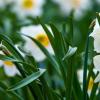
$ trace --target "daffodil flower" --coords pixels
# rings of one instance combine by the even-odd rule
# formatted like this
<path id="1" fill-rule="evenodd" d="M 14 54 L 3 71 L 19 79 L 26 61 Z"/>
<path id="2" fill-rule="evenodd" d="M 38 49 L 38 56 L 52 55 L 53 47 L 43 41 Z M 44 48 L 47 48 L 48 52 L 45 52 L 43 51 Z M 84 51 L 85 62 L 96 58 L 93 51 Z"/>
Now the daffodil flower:
<path id="1" fill-rule="evenodd" d="M 51 54 L 55 54 L 54 53 L 49 40 L 45 32 L 41 26 L 39 25 L 31 25 L 33 26 L 22 27 L 21 29 L 21 33 L 29 36 L 34 38 L 40 42 Z M 43 53 L 39 48 L 33 41 L 26 37 L 24 37 L 24 38 L 26 42 L 24 47 L 26 51 L 28 51 L 34 56 L 37 61 L 43 61 L 46 57 Z"/>
<path id="2" fill-rule="evenodd" d="M 45 0 L 14 0 L 14 2 L 13 11 L 17 13 L 18 16 L 23 18 L 27 16 L 32 16 L 33 17 L 40 16 L 42 13 L 42 9 L 43 5 L 45 2 Z"/>
<path id="3" fill-rule="evenodd" d="M 100 53 L 100 27 L 97 19 L 95 19 L 95 24 L 93 32 L 89 35 L 94 38 L 94 51 L 97 51 L 95 52 Z"/>
<path id="4" fill-rule="evenodd" d="M 11 77 L 16 75 L 17 73 L 19 76 L 19 72 L 14 64 L 10 61 L 4 61 L 0 60 L 0 67 L 3 67 L 4 69 L 4 71 L 6 75 Z M 0 51 L 0 54 L 3 54 L 4 55 L 2 51 Z"/>
<path id="5" fill-rule="evenodd" d="M 16 67 L 14 63 L 8 60 L 2 61 L 4 60 L 0 60 L 0 67 L 3 67 L 4 71 L 6 75 L 11 77 L 17 75 L 15 74 L 20 75 L 20 73 Z M 1 56 L 2 55 L 6 55 L 3 53 L 6 52 L 9 54 L 11 53 L 6 49 L 7 48 L 1 44 L 3 43 L 0 44 L 0 49 L 3 50 L 1 49 L 5 48 L 3 51 L 0 51 Z M 19 52 L 19 48 L 18 50 L 17 45 L 15 45 L 15 47 L 18 51 Z M 20 53 L 23 54 L 21 52 Z M 6 51 L 4 51 L 4 50 L 5 50 Z M 22 55 L 22 56 L 23 56 L 24 55 Z"/>
<path id="6" fill-rule="evenodd" d="M 4 71 L 6 75 L 11 77 L 16 75 L 17 73 L 19 76 L 19 72 L 14 64 L 10 61 L 0 61 L 0 66 L 3 66 L 4 70 Z"/>
<path id="7" fill-rule="evenodd" d="M 57 3 L 58 3 L 61 9 L 64 14 L 69 15 L 72 10 L 76 11 L 75 12 L 75 16 L 77 19 L 82 16 L 84 11 L 90 9 L 91 7 L 91 1 L 89 0 L 52 0 Z"/>

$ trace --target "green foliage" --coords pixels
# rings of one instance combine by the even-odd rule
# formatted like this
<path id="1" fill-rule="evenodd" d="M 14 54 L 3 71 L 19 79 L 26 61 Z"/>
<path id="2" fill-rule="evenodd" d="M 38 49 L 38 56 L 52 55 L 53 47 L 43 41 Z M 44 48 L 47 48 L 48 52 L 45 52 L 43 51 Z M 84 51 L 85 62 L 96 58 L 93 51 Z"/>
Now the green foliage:
<path id="1" fill-rule="evenodd" d="M 68 15 L 63 15 L 60 13 L 60 9 L 58 5 L 50 0 L 47 0 L 47 1 L 43 8 L 44 12 L 42 16 L 40 17 L 34 18 L 30 16 L 29 16 L 24 20 L 19 18 L 18 19 L 16 14 L 15 13 L 11 11 L 10 5 L 6 7 L 8 8 L 2 9 L 0 9 L 0 19 L 1 17 L 0 24 L 0 49 L 3 53 L 4 54 L 0 54 L 0 60 L 4 61 L 3 62 L 3 65 L 0 66 L 0 98 L 3 100 L 99 100 L 100 98 L 100 90 L 98 87 L 99 83 L 92 83 L 92 86 L 91 91 L 89 94 L 88 87 L 90 83 L 91 76 L 93 79 L 95 79 L 98 74 L 94 72 L 94 66 L 92 63 L 92 59 L 95 54 L 92 49 L 94 49 L 92 45 L 93 40 L 90 39 L 89 35 L 93 30 L 93 28 L 94 22 L 90 30 L 89 26 L 92 20 L 93 20 L 96 16 L 100 24 L 100 17 L 98 13 L 94 14 L 93 12 L 96 12 L 95 4 L 93 4 L 93 8 L 84 15 L 83 18 L 78 20 L 74 19 L 74 11 L 73 11 L 67 16 Z M 35 38 L 28 35 L 29 34 L 25 35 L 21 34 L 20 30 L 23 26 L 25 27 L 31 25 L 37 25 L 40 24 L 45 32 L 48 38 L 52 48 L 55 54 L 51 54 L 45 47 L 42 43 Z M 25 41 L 23 37 L 27 38 L 37 46 L 46 57 L 45 60 L 41 61 L 42 62 L 36 61 L 35 56 L 33 57 L 32 53 L 28 52 L 24 47 L 24 46 L 27 41 Z M 19 74 L 14 76 L 15 77 L 9 77 L 5 75 L 4 64 L 7 60 L 13 63 L 16 67 Z M 83 81 L 81 83 L 79 77 L 78 72 L 80 69 L 84 72 L 82 73 L 83 77 L 81 77 Z M 20 48 L 16 48 L 16 43 L 19 47 Z M 99 6 L 97 6 L 97 11 L 99 8 Z"/>

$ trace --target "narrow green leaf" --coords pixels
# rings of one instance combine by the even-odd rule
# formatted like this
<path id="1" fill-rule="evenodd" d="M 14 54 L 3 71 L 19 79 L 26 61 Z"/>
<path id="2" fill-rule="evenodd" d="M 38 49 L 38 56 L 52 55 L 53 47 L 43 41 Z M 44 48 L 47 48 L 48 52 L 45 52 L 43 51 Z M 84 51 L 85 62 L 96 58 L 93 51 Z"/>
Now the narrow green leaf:
<path id="1" fill-rule="evenodd" d="M 40 69 L 40 70 L 34 73 L 29 76 L 28 76 L 19 82 L 9 88 L 8 87 L 8 91 L 11 91 L 16 90 L 25 86 L 29 84 L 40 77 L 46 70 L 44 69 Z"/>
<path id="2" fill-rule="evenodd" d="M 62 56 L 64 56 L 66 50 L 65 46 L 66 47 L 64 39 L 61 33 L 62 32 L 58 32 L 60 31 L 54 26 L 56 25 L 50 24 L 50 26 L 53 32 L 54 36 L 54 40 L 55 44 L 56 44 L 54 49 L 56 56 L 62 58 Z"/>
<path id="3" fill-rule="evenodd" d="M 87 35 L 86 47 L 85 52 L 84 62 L 84 66 L 83 79 L 83 100 L 87 100 L 87 76 L 88 62 L 88 56 L 89 42 L 89 32 Z"/>

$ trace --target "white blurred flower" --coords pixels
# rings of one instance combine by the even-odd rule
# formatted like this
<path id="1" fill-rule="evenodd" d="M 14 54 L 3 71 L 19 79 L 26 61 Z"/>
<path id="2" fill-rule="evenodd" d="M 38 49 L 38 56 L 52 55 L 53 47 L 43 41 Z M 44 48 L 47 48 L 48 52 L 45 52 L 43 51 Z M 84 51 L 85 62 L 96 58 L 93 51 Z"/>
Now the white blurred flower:
<path id="1" fill-rule="evenodd" d="M 7 74 L 5 75 L 12 77 L 10 76 L 15 76 L 16 74 L 20 74 L 19 73 L 15 65 L 10 61 L 0 61 L 0 66 L 3 66 L 4 70 L 4 72 Z"/>
<path id="2" fill-rule="evenodd" d="M 100 72 L 100 55 L 98 55 L 94 57 L 93 60 L 94 65 L 96 70 Z M 99 73 L 95 80 L 95 82 L 100 82 L 100 73 Z"/>
<path id="3" fill-rule="evenodd" d="M 19 72 L 14 64 L 10 61 L 4 61 L 0 60 L 0 67 L 2 67 L 3 65 L 4 71 L 6 75 L 11 77 L 17 75 L 15 74 L 19 74 Z M 0 51 L 0 54 L 2 54 L 4 53 Z"/>
<path id="4" fill-rule="evenodd" d="M 8 60 L 5 61 L 1 60 L 0 61 L 0 67 L 3 67 L 4 69 L 4 71 L 6 75 L 11 77 L 16 75 L 16 74 L 20 75 L 20 73 L 16 67 L 14 63 Z M 5 53 L 4 52 L 8 53 L 6 54 L 11 54 L 8 50 L 2 43 L 1 41 L 0 46 L 0 53 L 1 55 L 5 55 Z M 21 53 L 17 47 L 17 45 L 15 45 L 15 48 L 19 51 L 17 52 Z M 2 49 L 3 51 L 1 51 Z"/>
<path id="5" fill-rule="evenodd" d="M 100 27 L 97 19 L 96 18 L 94 29 L 92 33 L 89 35 L 94 38 L 94 51 L 97 51 L 95 52 L 100 53 Z"/>
<path id="6" fill-rule="evenodd" d="M 42 9 L 43 5 L 45 2 L 45 0 L 14 0 L 14 6 L 13 11 L 17 13 L 19 17 L 23 17 L 30 16 L 34 17 L 39 16 L 42 14 Z"/>
<path id="7" fill-rule="evenodd" d="M 42 27 L 43 26 L 37 25 L 31 25 L 33 26 L 22 27 L 21 29 L 21 33 L 32 37 L 39 41 L 51 54 L 54 54 L 53 50 L 50 43 L 48 38 L 45 32 Z M 25 50 L 29 51 L 35 58 L 37 61 L 43 61 L 46 57 L 43 53 L 39 48 L 33 41 L 26 37 L 23 38 L 26 40 L 25 47 L 24 45 Z"/>
<path id="8" fill-rule="evenodd" d="M 90 9 L 91 7 L 91 1 L 89 0 L 52 0 L 57 3 L 58 3 L 62 11 L 65 15 L 69 15 L 72 10 L 76 11 L 75 12 L 75 17 L 77 18 L 81 17 L 84 13 L 83 12 Z"/>

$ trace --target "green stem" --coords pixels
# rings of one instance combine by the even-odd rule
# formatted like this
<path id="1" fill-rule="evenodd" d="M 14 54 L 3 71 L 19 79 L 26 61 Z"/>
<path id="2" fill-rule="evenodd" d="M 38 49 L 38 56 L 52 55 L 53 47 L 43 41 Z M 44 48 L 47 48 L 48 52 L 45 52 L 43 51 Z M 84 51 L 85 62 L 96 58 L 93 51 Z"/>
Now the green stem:
<path id="1" fill-rule="evenodd" d="M 88 61 L 88 56 L 89 42 L 89 32 L 87 35 L 86 47 L 85 54 L 84 62 L 84 66 L 83 79 L 83 100 L 87 100 L 87 75 Z"/>

